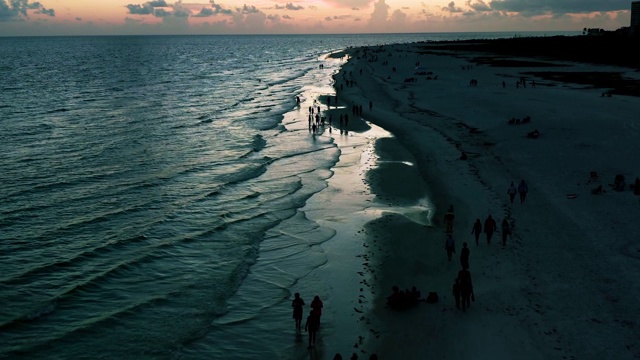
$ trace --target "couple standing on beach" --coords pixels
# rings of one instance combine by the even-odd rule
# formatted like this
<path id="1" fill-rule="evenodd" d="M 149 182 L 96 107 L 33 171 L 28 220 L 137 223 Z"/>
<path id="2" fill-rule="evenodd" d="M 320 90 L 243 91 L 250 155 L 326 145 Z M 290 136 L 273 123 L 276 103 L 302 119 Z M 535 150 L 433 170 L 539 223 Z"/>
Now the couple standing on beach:
<path id="1" fill-rule="evenodd" d="M 316 336 L 320 326 L 320 319 L 323 307 L 323 303 L 317 294 L 310 306 L 311 306 L 311 310 L 305 324 L 305 332 L 308 332 L 309 340 L 309 347 L 315 346 Z M 292 303 L 293 313 L 293 317 L 295 321 L 296 332 L 301 332 L 301 322 L 303 314 L 303 308 L 305 304 L 304 300 L 301 298 L 299 293 L 295 293 Z"/>
<path id="2" fill-rule="evenodd" d="M 512 205 L 516 194 L 520 194 L 520 202 L 524 204 L 528 191 L 528 186 L 524 180 L 521 180 L 521 181 L 516 189 L 516 187 L 512 181 L 510 185 L 507 192 L 510 198 L 510 202 Z"/>

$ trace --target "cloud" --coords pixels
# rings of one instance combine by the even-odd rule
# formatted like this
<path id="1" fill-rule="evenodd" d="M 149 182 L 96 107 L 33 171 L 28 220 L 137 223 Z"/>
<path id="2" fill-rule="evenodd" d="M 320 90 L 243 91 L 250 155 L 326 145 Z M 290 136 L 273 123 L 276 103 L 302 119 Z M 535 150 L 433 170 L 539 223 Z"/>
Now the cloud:
<path id="1" fill-rule="evenodd" d="M 296 11 L 297 10 L 301 10 L 305 9 L 303 6 L 299 5 L 294 5 L 294 4 L 290 2 L 283 6 L 279 5 L 275 5 L 275 8 L 278 9 L 284 9 Z"/>
<path id="2" fill-rule="evenodd" d="M 459 7 L 456 7 L 454 2 L 452 0 L 447 6 L 442 8 L 442 11 L 453 13 L 459 13 L 463 12 L 463 9 Z"/>
<path id="3" fill-rule="evenodd" d="M 378 0 L 378 2 L 374 3 L 374 10 L 371 15 L 371 17 L 369 21 L 370 25 L 374 26 L 385 25 L 387 22 L 388 14 L 390 6 L 385 3 L 385 0 Z"/>
<path id="4" fill-rule="evenodd" d="M 467 0 L 466 5 L 476 12 L 487 12 L 492 11 L 491 7 L 481 0 L 475 0 L 475 2 L 472 2 L 472 0 Z"/>
<path id="5" fill-rule="evenodd" d="M 35 11 L 36 14 L 42 14 L 47 15 L 51 17 L 53 17 L 55 16 L 55 12 L 54 9 L 47 9 L 43 7 L 38 10 Z"/>
<path id="6" fill-rule="evenodd" d="M 242 8 L 237 8 L 237 11 L 243 14 L 257 14 L 262 12 L 254 6 L 253 5 L 249 6 L 245 4 L 244 4 Z"/>
<path id="7" fill-rule="evenodd" d="M 217 4 L 216 4 L 214 0 L 210 0 L 211 7 L 214 15 L 221 14 L 231 15 L 233 12 L 232 10 L 228 9 L 224 9 L 221 5 Z"/>
<path id="8" fill-rule="evenodd" d="M 29 3 L 29 0 L 0 0 L 0 21 L 4 21 L 23 20 L 28 18 L 28 11 L 33 9 L 35 14 L 41 14 L 53 17 L 55 16 L 55 10 L 45 8 L 41 3 L 37 2 Z"/>
<path id="9" fill-rule="evenodd" d="M 129 14 L 140 15 L 149 15 L 154 14 L 154 7 L 149 4 L 150 3 L 146 3 L 141 5 L 137 4 L 129 4 L 125 6 L 129 11 Z"/>
<path id="10" fill-rule="evenodd" d="M 174 14 L 171 12 L 161 8 L 162 9 L 156 9 L 154 12 L 154 16 L 162 18 L 171 16 Z"/>
<path id="11" fill-rule="evenodd" d="M 163 0 L 160 0 L 156 1 L 150 1 L 146 3 L 153 7 L 168 7 L 167 2 Z"/>
<path id="12" fill-rule="evenodd" d="M 294 18 L 286 14 L 281 17 L 284 19 L 289 20 L 293 20 Z"/>
<path id="13" fill-rule="evenodd" d="M 368 7 L 372 2 L 372 0 L 325 0 L 325 2 L 332 4 L 338 7 L 350 8 L 357 7 L 361 8 L 364 7 Z"/>
<path id="14" fill-rule="evenodd" d="M 550 13 L 557 14 L 582 14 L 596 12 L 604 12 L 630 10 L 631 5 L 631 1 L 627 0 L 534 0 L 494 0 L 489 2 L 490 8 L 497 11 L 516 12 L 531 14 L 535 13 L 540 14 Z"/>
<path id="15" fill-rule="evenodd" d="M 211 8 L 202 8 L 199 13 L 198 13 L 192 16 L 195 17 L 210 17 L 215 15 L 217 13 Z"/>
<path id="16" fill-rule="evenodd" d="M 172 5 L 163 0 L 156 0 L 154 1 L 149 1 L 143 4 L 130 4 L 125 6 L 129 11 L 130 14 L 139 15 L 152 15 L 156 17 L 165 19 L 173 17 L 178 18 L 187 18 L 193 14 L 191 10 L 183 5 L 181 1 L 179 1 Z"/>
<path id="17" fill-rule="evenodd" d="M 407 20 L 408 16 L 405 13 L 398 9 L 393 12 L 390 19 L 390 22 L 396 26 L 403 26 L 407 24 Z"/>

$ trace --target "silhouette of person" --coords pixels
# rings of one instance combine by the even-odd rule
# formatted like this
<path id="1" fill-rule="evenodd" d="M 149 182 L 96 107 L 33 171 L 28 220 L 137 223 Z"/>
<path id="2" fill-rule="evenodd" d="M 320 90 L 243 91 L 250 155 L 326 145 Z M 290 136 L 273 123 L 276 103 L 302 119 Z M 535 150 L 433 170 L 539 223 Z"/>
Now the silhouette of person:
<path id="1" fill-rule="evenodd" d="M 475 238 L 476 245 L 479 245 L 479 237 L 482 231 L 482 225 L 480 219 L 476 219 L 476 221 L 473 225 L 471 233 L 474 234 Z"/>
<path id="2" fill-rule="evenodd" d="M 460 291 L 462 310 L 466 312 L 466 308 L 470 307 L 470 300 L 473 294 L 473 288 L 472 284 L 471 275 L 468 269 L 461 269 L 458 274 L 459 285 L 460 287 Z"/>
<path id="3" fill-rule="evenodd" d="M 316 338 L 319 327 L 319 316 L 315 312 L 315 310 L 312 310 L 307 318 L 305 325 L 305 332 L 308 332 L 309 345 L 307 346 L 310 348 L 315 345 Z"/>
<path id="4" fill-rule="evenodd" d="M 509 196 L 511 204 L 512 203 L 513 203 L 515 196 L 518 192 L 518 191 L 513 182 L 511 182 L 507 192 Z"/>
<path id="5" fill-rule="evenodd" d="M 341 354 L 337 353 L 336 353 L 333 358 L 333 360 L 343 360 L 343 358 Z"/>
<path id="6" fill-rule="evenodd" d="M 444 221 L 446 229 L 446 233 L 451 234 L 452 234 L 453 222 L 455 217 L 454 214 L 453 210 L 453 206 L 451 205 L 447 211 L 444 216 Z"/>
<path id="7" fill-rule="evenodd" d="M 369 103 L 369 108 L 371 112 L 373 105 L 372 101 L 371 100 Z"/>
<path id="8" fill-rule="evenodd" d="M 318 320 L 318 327 L 320 323 L 321 312 L 322 314 L 323 303 L 320 299 L 318 295 L 316 295 L 313 300 L 310 306 L 312 310 L 315 314 Z"/>
<path id="9" fill-rule="evenodd" d="M 463 243 L 463 248 L 461 249 L 460 260 L 461 265 L 463 269 L 469 269 L 469 263 L 470 249 L 466 246 L 468 246 L 466 242 Z"/>
<path id="10" fill-rule="evenodd" d="M 445 247 L 447 254 L 448 259 L 450 262 L 452 258 L 452 254 L 455 253 L 455 243 L 453 238 L 451 234 L 447 234 L 447 238 L 445 242 Z"/>
<path id="11" fill-rule="evenodd" d="M 485 221 L 484 224 L 484 231 L 486 235 L 487 240 L 487 244 L 490 244 L 493 233 L 497 230 L 497 225 L 494 219 L 493 219 L 490 214 Z"/>
<path id="12" fill-rule="evenodd" d="M 521 180 L 520 184 L 518 186 L 518 192 L 520 195 L 520 199 L 521 203 L 524 203 L 528 192 L 528 187 L 524 180 Z"/>
<path id="13" fill-rule="evenodd" d="M 299 331 L 301 330 L 301 322 L 303 314 L 303 307 L 305 304 L 304 300 L 301 298 L 299 293 L 295 293 L 294 298 L 292 302 L 293 313 L 293 317 L 295 321 L 296 330 Z"/>
<path id="14" fill-rule="evenodd" d="M 502 230 L 502 245 L 506 247 L 506 243 L 508 235 L 511 233 L 511 229 L 509 221 L 508 222 L 507 218 L 504 218 L 501 225 Z"/>

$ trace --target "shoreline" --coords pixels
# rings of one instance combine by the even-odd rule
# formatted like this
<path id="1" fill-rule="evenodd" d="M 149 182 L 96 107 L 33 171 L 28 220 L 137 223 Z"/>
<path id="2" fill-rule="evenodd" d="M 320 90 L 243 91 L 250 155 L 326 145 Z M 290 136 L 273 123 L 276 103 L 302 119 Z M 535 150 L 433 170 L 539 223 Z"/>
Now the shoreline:
<path id="1" fill-rule="evenodd" d="M 494 68 L 473 63 L 478 53 L 468 52 L 426 54 L 415 51 L 416 44 L 371 47 L 366 57 L 356 49 L 346 50 L 352 57 L 336 76 L 336 90 L 342 103 L 360 104 L 365 108 L 363 118 L 388 130 L 413 153 L 422 176 L 427 183 L 436 209 L 434 228 L 419 228 L 404 216 L 388 215 L 368 225 L 370 245 L 377 238 L 402 238 L 402 243 L 386 240 L 385 245 L 393 258 L 379 256 L 378 278 L 375 287 L 378 291 L 374 308 L 367 316 L 377 337 L 365 347 L 383 358 L 419 358 L 426 353 L 436 357 L 471 358 L 479 357 L 510 358 L 524 351 L 528 358 L 583 357 L 589 354 L 608 354 L 595 349 L 603 330 L 568 326 L 562 318 L 574 313 L 580 319 L 609 303 L 610 299 L 591 299 L 573 309 L 554 301 L 565 295 L 557 292 L 552 280 L 558 276 L 593 281 L 597 272 L 580 270 L 585 260 L 581 259 L 565 271 L 558 263 L 567 252 L 579 252 L 587 259 L 601 251 L 603 247 L 573 248 L 586 237 L 592 244 L 602 230 L 585 228 L 592 215 L 587 209 L 566 209 L 566 191 L 583 195 L 585 188 L 568 183 L 558 192 L 547 178 L 555 171 L 545 163 L 549 157 L 535 149 L 545 140 L 526 140 L 526 130 L 537 125 L 559 151 L 555 165 L 564 167 L 561 178 L 569 180 L 578 176 L 574 169 L 588 174 L 590 168 L 602 169 L 609 176 L 615 167 L 633 169 L 633 163 L 621 160 L 614 165 L 603 159 L 590 160 L 588 154 L 575 159 L 571 152 L 561 152 L 564 147 L 579 146 L 580 138 L 565 138 L 579 122 L 557 111 L 564 105 L 573 118 L 581 116 L 567 102 L 609 107 L 599 95 L 602 89 L 540 78 L 537 89 L 505 89 L 499 85 L 502 79 L 518 77 L 529 68 Z M 458 269 L 457 257 L 449 264 L 444 257 L 442 228 L 439 221 L 443 210 L 451 204 L 455 206 L 456 215 L 455 232 L 457 249 L 466 240 L 471 246 L 471 267 L 478 299 L 466 315 L 452 307 L 450 288 Z M 506 248 L 482 243 L 477 248 L 468 232 L 475 217 L 483 219 L 489 212 L 497 219 L 510 218 L 515 228 Z M 405 312 L 393 312 L 385 308 L 385 299 L 393 283 L 403 288 L 412 286 L 402 280 L 418 285 L 423 295 L 436 290 L 440 296 L 439 304 L 426 304 Z M 507 204 L 506 193 L 508 183 L 526 177 L 536 197 L 526 207 Z M 637 332 L 608 322 L 605 334 L 621 333 L 614 345 L 623 359 L 638 350 L 628 346 Z M 638 110 L 632 99 L 616 95 L 616 111 L 629 116 Z M 534 125 L 507 126 L 505 121 L 512 116 L 524 116 L 526 111 L 533 111 Z M 581 299 L 597 290 L 586 282 L 582 288 L 561 289 Z M 432 71 L 441 78 L 435 81 L 420 75 L 414 83 L 416 64 Z M 564 70 L 593 71 L 593 64 L 562 64 Z M 610 235 L 615 238 L 634 231 L 627 224 Z M 467 85 L 469 77 L 478 77 L 482 91 Z M 598 66 L 598 70 L 610 70 L 631 74 L 625 69 Z M 356 86 L 343 86 L 349 73 Z M 628 304 L 622 309 L 608 311 L 621 315 L 628 311 Z M 470 156 L 468 161 L 458 160 L 462 150 Z M 535 216 L 540 210 L 550 213 L 539 219 Z M 597 139 L 584 138 L 597 148 Z M 608 115 L 604 111 L 597 121 L 605 121 Z M 370 112 L 366 106 L 370 100 L 374 104 Z M 612 260 L 606 260 L 609 266 L 617 267 Z M 541 106 L 543 99 L 554 100 Z M 545 247 L 531 246 L 543 242 Z"/>

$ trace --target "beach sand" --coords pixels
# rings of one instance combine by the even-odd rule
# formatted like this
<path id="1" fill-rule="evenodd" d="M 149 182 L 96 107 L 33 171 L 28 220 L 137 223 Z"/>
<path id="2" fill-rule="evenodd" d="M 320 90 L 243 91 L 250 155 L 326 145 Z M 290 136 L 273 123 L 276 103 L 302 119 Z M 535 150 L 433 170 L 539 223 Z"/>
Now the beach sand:
<path id="1" fill-rule="evenodd" d="M 333 318 L 355 318 L 358 326 L 345 325 L 327 340 L 323 359 L 338 351 L 347 359 L 352 351 L 367 359 L 372 352 L 382 359 L 492 359 L 603 358 L 630 359 L 640 357 L 640 327 L 636 316 L 640 298 L 640 241 L 637 229 L 640 200 L 628 187 L 620 193 L 610 187 L 616 174 L 624 174 L 628 185 L 640 175 L 640 100 L 627 96 L 602 96 L 608 89 L 556 81 L 531 75 L 536 72 L 616 72 L 637 81 L 638 73 L 626 68 L 535 59 L 546 63 L 542 70 L 537 65 L 499 67 L 474 63 L 477 54 L 408 44 L 346 50 L 351 57 L 336 77 L 336 95 L 350 117 L 352 104 L 363 106 L 362 118 L 391 132 L 396 137 L 375 139 L 360 151 L 371 165 L 358 165 L 372 206 L 353 224 L 337 230 L 338 238 L 354 231 L 365 247 L 364 259 L 354 259 L 340 274 L 367 288 L 367 305 L 354 310 L 352 292 L 347 301 L 333 300 Z M 460 268 L 459 251 L 449 263 L 445 254 L 443 216 L 450 204 L 456 209 L 453 234 L 458 252 L 465 240 L 471 249 L 470 264 L 476 300 L 465 313 L 456 308 L 450 290 Z M 405 289 L 415 285 L 424 294 L 437 291 L 440 302 L 398 311 L 385 306 L 393 284 Z M 503 248 L 499 232 L 488 246 L 483 233 L 477 246 L 470 229 L 477 217 L 483 222 L 490 213 L 499 224 L 506 216 L 514 228 Z M 529 184 L 529 194 L 525 203 L 508 203 L 507 187 L 523 179 Z M 530 124 L 508 125 L 508 119 L 531 116 Z M 591 190 L 601 183 L 605 193 L 592 196 Z M 526 137 L 534 128 L 541 132 L 537 140 Z M 523 75 L 528 79 L 526 88 L 515 84 Z M 329 260 L 328 273 L 341 262 Z M 357 347 L 346 348 L 356 337 L 361 340 Z M 470 79 L 477 79 L 478 86 L 470 86 Z M 332 242 L 323 245 L 330 254 Z M 464 150 L 469 159 L 459 159 Z M 355 275 L 356 267 L 366 274 Z"/>

